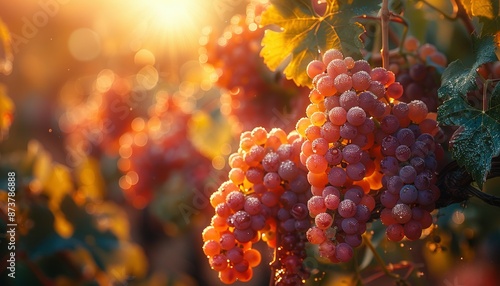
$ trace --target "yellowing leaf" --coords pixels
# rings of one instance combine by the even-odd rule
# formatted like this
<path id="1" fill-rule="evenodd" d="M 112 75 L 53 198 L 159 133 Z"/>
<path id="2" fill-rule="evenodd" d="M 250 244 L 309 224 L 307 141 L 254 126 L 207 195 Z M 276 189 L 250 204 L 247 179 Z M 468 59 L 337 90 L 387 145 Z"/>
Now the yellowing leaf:
<path id="1" fill-rule="evenodd" d="M 147 273 L 148 263 L 145 255 L 142 249 L 136 244 L 129 242 L 121 241 L 118 249 L 117 250 L 102 257 L 106 262 L 106 272 L 112 275 L 117 281 L 125 281 L 129 276 L 144 277 Z"/>
<path id="2" fill-rule="evenodd" d="M 64 196 L 72 191 L 73 187 L 71 175 L 67 167 L 59 164 L 53 164 L 51 172 L 46 181 L 42 183 L 44 192 L 46 194 L 50 197 L 52 202 L 58 205 Z"/>
<path id="3" fill-rule="evenodd" d="M 54 163 L 50 154 L 40 146 L 40 142 L 34 141 L 30 142 L 28 147 L 29 151 L 30 155 L 34 157 L 33 168 L 33 175 L 35 180 L 39 183 L 43 193 L 50 199 L 49 205 L 58 206 L 60 203 L 63 197 L 70 193 L 74 187 L 70 170 L 65 166 L 58 163 Z"/>
<path id="4" fill-rule="evenodd" d="M 101 231 L 106 231 L 110 230 L 114 235 L 121 240 L 126 240 L 130 239 L 130 227 L 127 215 L 119 206 L 113 203 L 109 202 L 101 202 L 99 203 L 91 204 L 87 204 L 86 210 L 95 216 L 97 221 L 97 228 Z"/>
<path id="5" fill-rule="evenodd" d="M 306 73 L 306 68 L 309 62 L 319 58 L 319 54 L 330 48 L 341 49 L 345 55 L 360 56 L 360 49 L 362 45 L 359 36 L 365 30 L 361 24 L 353 20 L 354 16 L 370 13 L 378 9 L 377 1 L 338 1 L 328 0 L 325 14 L 321 16 L 316 14 L 310 0 L 275 0 L 270 1 L 272 5 L 262 14 L 261 24 L 272 26 L 266 32 L 262 42 L 263 47 L 261 53 L 267 66 L 273 71 L 286 64 L 284 71 L 287 79 L 293 79 L 297 85 L 310 86 L 311 80 Z M 277 26 L 279 30 L 271 30 L 273 26 Z"/>
<path id="6" fill-rule="evenodd" d="M 8 132 L 13 120 L 14 105 L 11 99 L 6 95 L 6 91 L 4 86 L 0 84 L 0 141 L 4 139 Z"/>
<path id="7" fill-rule="evenodd" d="M 32 141 L 28 147 L 35 152 L 34 156 L 33 169 L 33 175 L 35 179 L 41 182 L 43 187 L 50 176 L 52 167 L 51 168 L 52 160 L 50 154 L 45 151 L 40 145 L 40 143 L 36 141 Z"/>
<path id="8" fill-rule="evenodd" d="M 93 200 L 101 200 L 103 197 L 105 185 L 104 180 L 101 175 L 99 163 L 97 159 L 91 157 L 87 157 L 82 159 L 81 164 L 76 167 L 75 171 L 75 175 L 77 182 L 79 194 L 86 199 Z"/>
<path id="9" fill-rule="evenodd" d="M 231 139 L 231 129 L 226 120 L 217 120 L 205 112 L 199 111 L 193 115 L 188 124 L 188 135 L 195 148 L 203 155 L 209 158 L 213 158 L 220 155 L 224 151 L 223 148 Z"/>
<path id="10" fill-rule="evenodd" d="M 477 17 L 480 24 L 477 28 L 477 34 L 481 36 L 486 35 L 492 35 L 499 31 L 500 31 L 500 3 L 495 0 L 461 0 L 462 3 L 466 11 L 470 18 Z"/>
<path id="11" fill-rule="evenodd" d="M 6 75 L 10 74 L 12 70 L 12 65 L 13 55 L 11 47 L 11 38 L 8 30 L 5 24 L 0 20 L 0 73 L 2 73 Z"/>
<path id="12" fill-rule="evenodd" d="M 125 257 L 124 261 L 126 262 L 127 274 L 131 276 L 143 278 L 147 274 L 148 264 L 146 256 L 144 252 L 141 247 L 136 244 L 130 243 L 126 243 L 128 244 L 124 247 L 125 253 Z"/>
<path id="13" fill-rule="evenodd" d="M 54 229 L 61 237 L 65 238 L 69 238 L 73 233 L 73 225 L 69 222 L 68 221 L 60 211 L 58 208 L 55 210 L 51 207 L 52 212 L 54 215 Z"/>
<path id="14" fill-rule="evenodd" d="M 491 19 L 495 18 L 497 16 L 494 12 L 493 2 L 491 1 L 482 1 L 474 0 L 476 1 L 472 1 L 472 10 L 474 14 L 474 16 L 481 16 L 486 18 Z"/>

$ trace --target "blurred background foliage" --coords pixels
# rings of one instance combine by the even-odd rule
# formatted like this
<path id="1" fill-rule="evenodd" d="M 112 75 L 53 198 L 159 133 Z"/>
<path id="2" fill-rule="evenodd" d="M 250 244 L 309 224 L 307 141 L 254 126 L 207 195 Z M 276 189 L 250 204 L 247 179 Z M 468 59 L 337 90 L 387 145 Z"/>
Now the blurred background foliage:
<path id="1" fill-rule="evenodd" d="M 296 116 L 303 114 L 303 90 L 283 83 L 279 72 L 260 71 L 272 86 L 264 97 L 275 101 L 255 100 L 239 123 L 224 107 L 228 92 L 214 85 L 221 73 L 206 63 L 207 40 L 216 41 L 234 21 L 233 15 L 244 15 L 250 0 L 131 1 L 26 0 L 0 1 L 0 189 L 7 190 L 7 172 L 16 171 L 16 280 L 6 277 L 7 236 L 0 237 L 0 285 L 219 285 L 216 273 L 211 272 L 201 249 L 201 232 L 213 213 L 208 198 L 224 179 L 228 155 L 236 150 L 239 132 L 255 125 L 265 125 L 293 129 Z M 496 219 L 499 210 L 472 199 L 467 205 L 453 205 L 439 211 L 437 226 L 421 241 L 394 244 L 381 237 L 382 225 L 373 223 L 373 241 L 384 260 L 406 273 L 414 285 L 447 285 L 459 277 L 476 282 L 467 285 L 494 285 L 500 266 L 500 220 Z M 459 21 L 443 20 L 443 16 L 419 1 L 405 1 L 404 7 L 410 33 L 423 42 L 430 42 L 446 53 L 450 62 L 470 52 L 466 31 Z M 351 264 L 335 266 L 313 258 L 307 261 L 315 270 L 311 285 L 349 285 L 358 269 L 364 277 L 381 273 L 369 250 L 361 248 Z M 268 253 L 250 285 L 265 285 L 269 279 Z M 0 192 L 1 234 L 7 230 L 7 193 Z M 489 180 L 484 188 L 488 193 L 500 195 L 498 180 Z M 452 12 L 447 0 L 430 1 L 442 10 Z M 391 281 L 381 277 L 366 285 L 385 285 Z M 378 32 L 375 24 L 367 27 L 368 38 Z M 393 1 L 393 9 L 397 9 L 399 1 Z"/>

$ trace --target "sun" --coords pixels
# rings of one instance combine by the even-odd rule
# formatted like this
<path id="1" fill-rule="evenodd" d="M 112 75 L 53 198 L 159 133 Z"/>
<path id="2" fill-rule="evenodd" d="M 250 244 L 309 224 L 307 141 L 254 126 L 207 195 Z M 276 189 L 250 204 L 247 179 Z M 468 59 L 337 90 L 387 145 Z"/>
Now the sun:
<path id="1" fill-rule="evenodd" d="M 145 0 L 131 2 L 131 7 L 136 18 L 140 19 L 140 24 L 136 28 L 135 36 L 140 39 L 141 44 L 141 48 L 145 48 L 153 52 L 157 58 L 163 58 L 169 62 L 165 64 L 170 66 L 179 64 L 182 58 L 196 50 L 197 45 L 202 27 L 210 20 L 204 8 L 206 4 L 205 0 Z"/>
<path id="2" fill-rule="evenodd" d="M 150 0 L 142 2 L 147 10 L 149 10 L 153 21 L 157 24 L 165 29 L 174 30 L 181 32 L 189 32 L 195 23 L 195 15 L 198 11 L 197 1 L 189 0 Z"/>

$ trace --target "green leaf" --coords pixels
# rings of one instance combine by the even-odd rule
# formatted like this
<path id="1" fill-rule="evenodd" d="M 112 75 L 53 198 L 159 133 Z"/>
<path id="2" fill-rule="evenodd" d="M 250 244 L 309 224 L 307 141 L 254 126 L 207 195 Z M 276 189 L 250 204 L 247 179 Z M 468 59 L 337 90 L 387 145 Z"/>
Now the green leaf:
<path id="1" fill-rule="evenodd" d="M 483 36 L 492 35 L 500 31 L 500 17 L 498 17 L 500 14 L 500 6 L 498 0 L 461 0 L 462 3 L 466 11 L 470 18 L 477 18 L 480 25 L 478 28 L 478 35 Z"/>
<path id="2" fill-rule="evenodd" d="M 51 256 L 57 252 L 62 251 L 73 250 L 80 246 L 81 242 L 73 238 L 64 238 L 53 231 L 50 236 L 48 236 L 45 240 L 39 241 L 37 247 L 31 252 L 29 254 L 30 259 L 34 260 L 38 259 L 42 257 Z"/>
<path id="3" fill-rule="evenodd" d="M 465 167 L 470 172 L 477 183 L 482 186 L 491 167 L 491 159 L 496 156 L 500 155 L 500 92 L 497 91 L 492 100 L 493 105 L 485 112 L 471 107 L 464 97 L 456 97 L 446 100 L 437 112 L 447 114 L 448 118 L 442 122 L 449 125 L 460 125 L 459 131 L 455 133 L 454 138 L 450 143 L 452 147 L 452 154 L 459 164 Z"/>
<path id="4" fill-rule="evenodd" d="M 442 125 L 460 126 L 450 143 L 450 147 L 453 158 L 470 172 L 477 183 L 482 186 L 491 167 L 491 159 L 500 154 L 500 85 L 498 85 L 489 96 L 488 109 L 484 111 L 471 106 L 467 100 L 467 93 L 477 89 L 476 80 L 477 74 L 476 69 L 484 63 L 496 61 L 495 46 L 492 37 L 486 37 L 479 39 L 474 39 L 475 60 L 471 66 L 467 66 L 460 60 L 453 62 L 445 71 L 442 79 L 443 85 L 438 91 L 439 97 L 445 101 L 438 109 L 438 120 Z"/>
<path id="5" fill-rule="evenodd" d="M 74 226 L 74 232 L 71 238 L 81 241 L 83 247 L 89 251 L 97 266 L 102 269 L 106 269 L 105 256 L 110 254 L 119 247 L 119 242 L 117 237 L 109 230 L 98 230 L 94 217 L 83 208 L 76 205 L 72 198 L 66 195 L 61 201 L 60 208 L 67 220 L 71 222 Z"/>
<path id="6" fill-rule="evenodd" d="M 481 38 L 474 38 L 473 41 L 475 58 L 474 63 L 470 66 L 465 65 L 460 59 L 453 62 L 447 67 L 442 76 L 442 85 L 438 92 L 440 98 L 444 99 L 450 96 L 466 96 L 466 93 L 476 88 L 475 79 L 477 75 L 476 69 L 485 63 L 496 61 L 497 57 L 495 53 L 495 44 L 492 37 L 485 37 Z"/>
<path id="7" fill-rule="evenodd" d="M 359 23 L 354 21 L 353 17 L 379 10 L 377 1 L 336 1 L 328 0 L 325 15 L 320 16 L 315 13 L 310 0 L 272 0 L 271 5 L 262 15 L 261 25 L 275 25 L 280 29 L 277 31 L 268 29 L 262 41 L 261 55 L 264 59 L 265 64 L 274 71 L 282 65 L 286 65 L 284 73 L 288 79 L 293 79 L 297 85 L 311 86 L 311 80 L 306 73 L 306 68 L 309 62 L 318 58 L 320 53 L 328 49 L 335 48 L 342 50 L 344 54 L 359 57 L 362 44 L 359 37 L 364 30 L 363 26 Z"/>

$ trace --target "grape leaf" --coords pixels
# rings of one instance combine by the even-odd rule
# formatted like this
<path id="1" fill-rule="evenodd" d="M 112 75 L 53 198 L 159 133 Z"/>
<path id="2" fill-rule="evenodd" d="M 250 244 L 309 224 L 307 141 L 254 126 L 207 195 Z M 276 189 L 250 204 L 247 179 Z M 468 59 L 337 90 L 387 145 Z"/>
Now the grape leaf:
<path id="1" fill-rule="evenodd" d="M 500 14 L 500 5 L 498 1 L 486 0 L 461 0 L 462 3 L 466 11 L 470 18 L 477 18 L 480 25 L 478 28 L 479 29 L 478 34 L 483 36 L 488 35 L 492 35 L 500 31 L 500 17 L 498 17 Z"/>
<path id="2" fill-rule="evenodd" d="M 7 75 L 11 74 L 12 68 L 12 62 L 14 57 L 12 51 L 11 45 L 12 41 L 10 34 L 4 22 L 3 23 L 0 18 L 0 73 Z"/>
<path id="3" fill-rule="evenodd" d="M 476 58 L 471 67 L 466 67 L 460 59 L 450 64 L 443 74 L 442 86 L 438 91 L 439 97 L 445 101 L 438 109 L 438 121 L 443 125 L 460 126 L 450 143 L 450 147 L 453 158 L 471 174 L 478 185 L 482 186 L 491 167 L 491 159 L 500 154 L 500 89 L 498 85 L 489 96 L 489 108 L 485 111 L 472 107 L 467 100 L 467 93 L 478 88 L 475 81 L 477 75 L 476 70 L 481 64 L 498 60 L 495 54 L 495 44 L 490 36 L 474 40 Z"/>
<path id="4" fill-rule="evenodd" d="M 14 104 L 11 98 L 7 96 L 5 87 L 0 84 L 0 141 L 4 140 L 7 135 L 13 120 L 14 108 Z"/>
<path id="5" fill-rule="evenodd" d="M 496 61 L 497 57 L 495 54 L 495 44 L 492 37 L 484 37 L 482 38 L 473 38 L 473 43 L 475 59 L 473 64 L 469 67 L 464 64 L 461 60 L 456 60 L 447 67 L 442 76 L 442 85 L 438 91 L 438 94 L 441 99 L 445 99 L 448 97 L 461 96 L 465 97 L 468 92 L 476 88 L 475 79 L 477 75 L 476 69 L 480 66 L 485 63 Z"/>
<path id="6" fill-rule="evenodd" d="M 325 14 L 321 16 L 316 14 L 310 0 L 271 0 L 271 4 L 262 15 L 261 25 L 277 25 L 281 29 L 277 31 L 268 29 L 262 41 L 261 55 L 264 59 L 265 64 L 274 71 L 282 65 L 286 65 L 284 73 L 288 79 L 293 79 L 296 84 L 304 86 L 311 86 L 311 80 L 306 73 L 306 68 L 309 62 L 318 58 L 319 53 L 331 48 L 341 49 L 345 55 L 360 56 L 360 50 L 362 43 L 359 37 L 364 30 L 363 25 L 353 20 L 355 16 L 371 13 L 379 9 L 377 1 L 338 1 L 328 0 Z"/>
<path id="7" fill-rule="evenodd" d="M 232 135 L 231 132 L 231 127 L 228 121 L 212 116 L 207 112 L 201 111 L 194 113 L 188 124 L 188 137 L 198 151 L 205 156 L 212 159 L 218 156 L 221 156 L 225 144 L 230 141 Z"/>

